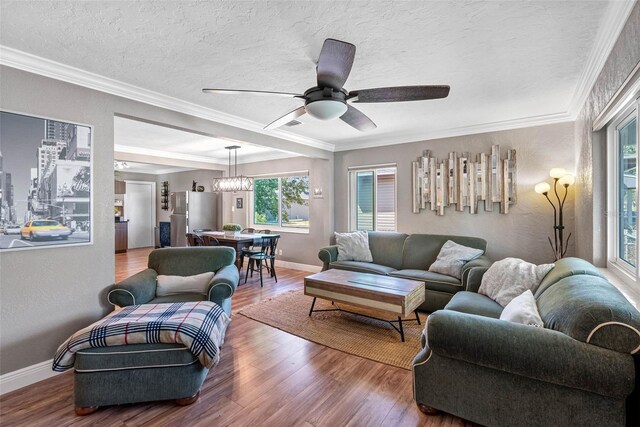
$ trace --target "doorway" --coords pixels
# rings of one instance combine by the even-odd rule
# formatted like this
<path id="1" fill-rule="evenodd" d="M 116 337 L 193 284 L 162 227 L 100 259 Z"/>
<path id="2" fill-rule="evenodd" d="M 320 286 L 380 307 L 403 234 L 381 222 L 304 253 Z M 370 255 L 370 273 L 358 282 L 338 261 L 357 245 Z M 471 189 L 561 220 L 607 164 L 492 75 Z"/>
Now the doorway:
<path id="1" fill-rule="evenodd" d="M 126 184 L 126 193 L 124 196 L 124 201 L 126 216 L 129 222 L 128 227 L 128 248 L 130 249 L 154 246 L 154 228 L 156 224 L 156 182 L 136 181 L 125 180 Z"/>

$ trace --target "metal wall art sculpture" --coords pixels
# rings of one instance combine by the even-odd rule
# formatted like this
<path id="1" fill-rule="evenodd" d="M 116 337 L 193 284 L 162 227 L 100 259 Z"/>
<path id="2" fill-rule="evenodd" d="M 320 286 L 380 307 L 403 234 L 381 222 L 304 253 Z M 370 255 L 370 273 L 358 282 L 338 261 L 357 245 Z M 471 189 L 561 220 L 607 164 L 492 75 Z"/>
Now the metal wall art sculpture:
<path id="1" fill-rule="evenodd" d="M 484 202 L 484 211 L 494 211 L 494 203 L 499 203 L 499 212 L 505 214 L 509 213 L 509 206 L 515 204 L 517 200 L 516 159 L 516 150 L 506 150 L 506 159 L 501 159 L 500 145 L 493 145 L 490 154 L 482 153 L 474 157 L 468 153 L 449 153 L 448 159 L 439 160 L 431 155 L 431 150 L 425 150 L 422 156 L 412 163 L 412 213 L 419 213 L 421 209 L 427 209 L 435 211 L 437 215 L 444 215 L 446 207 L 451 207 L 459 211 L 465 211 L 468 206 L 470 214 L 477 214 L 479 207 L 479 203 Z"/>

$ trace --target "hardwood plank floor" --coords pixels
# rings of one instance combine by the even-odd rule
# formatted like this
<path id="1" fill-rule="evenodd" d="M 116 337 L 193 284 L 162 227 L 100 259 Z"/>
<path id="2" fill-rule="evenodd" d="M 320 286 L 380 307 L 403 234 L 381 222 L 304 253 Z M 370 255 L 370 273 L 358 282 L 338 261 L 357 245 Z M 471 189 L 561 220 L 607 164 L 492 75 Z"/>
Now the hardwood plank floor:
<path id="1" fill-rule="evenodd" d="M 10 393 L 0 396 L 0 425 L 5 426 L 200 426 L 434 426 L 470 426 L 474 424 L 449 415 L 426 416 L 418 410 L 413 400 L 411 372 L 347 354 L 305 340 L 234 313 L 228 330 L 220 364 L 211 371 L 203 386 L 199 402 L 182 408 L 171 402 L 162 402 L 105 407 L 88 416 L 78 418 L 73 411 L 73 373 L 69 372 Z M 277 285 L 272 279 L 265 280 L 264 288 L 260 288 L 257 274 L 244 285 L 242 281 L 233 298 L 233 313 L 246 306 L 302 286 L 306 272 L 279 268 Z M 116 282 L 146 268 L 150 247 L 116 255 Z"/>

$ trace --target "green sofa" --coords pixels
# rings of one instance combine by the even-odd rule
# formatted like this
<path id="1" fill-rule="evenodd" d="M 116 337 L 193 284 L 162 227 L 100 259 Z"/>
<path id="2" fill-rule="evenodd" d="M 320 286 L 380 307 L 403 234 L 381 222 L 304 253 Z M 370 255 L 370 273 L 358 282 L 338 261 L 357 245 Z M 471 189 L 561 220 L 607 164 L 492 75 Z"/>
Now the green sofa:
<path id="1" fill-rule="evenodd" d="M 559 260 L 534 293 L 545 328 L 540 328 L 499 320 L 503 307 L 477 292 L 486 268 L 475 268 L 469 273 L 467 290 L 456 294 L 445 308 L 430 315 L 425 326 L 422 342 L 422 350 L 413 360 L 414 397 L 419 406 L 428 413 L 434 408 L 480 424 L 492 426 L 623 426 L 639 422 L 631 411 L 638 409 L 636 378 L 637 353 L 640 347 L 640 314 L 611 283 L 607 281 L 595 267 L 581 259 L 568 258 Z"/>
<path id="2" fill-rule="evenodd" d="M 78 351 L 74 366 L 74 401 L 77 414 L 87 414 L 101 406 L 174 399 L 180 404 L 188 404 L 196 400 L 201 386 L 208 374 L 208 369 L 202 366 L 194 355 L 183 344 L 151 343 L 92 348 Z M 231 298 L 238 284 L 239 274 L 235 262 L 235 249 L 227 247 L 158 248 L 149 254 L 148 268 L 112 286 L 108 293 L 108 302 L 121 307 L 137 304 L 162 303 L 209 300 L 221 306 L 231 316 Z M 159 274 L 189 276 L 205 272 L 216 272 L 206 296 L 191 293 L 156 298 L 156 279 Z"/>
<path id="3" fill-rule="evenodd" d="M 392 232 L 368 232 L 369 246 L 373 259 L 373 263 L 353 261 L 337 261 L 338 249 L 336 245 L 326 247 L 321 249 L 318 256 L 323 263 L 323 271 L 332 268 L 398 277 L 421 281 L 425 282 L 425 301 L 418 309 L 429 312 L 443 308 L 456 293 L 465 289 L 468 275 L 472 267 L 488 267 L 491 263 L 485 254 L 469 262 L 462 268 L 462 279 L 428 271 L 429 266 L 435 261 L 442 246 L 449 240 L 462 245 L 486 251 L 487 242 L 480 238 L 460 236 L 423 234 L 408 234 Z"/>

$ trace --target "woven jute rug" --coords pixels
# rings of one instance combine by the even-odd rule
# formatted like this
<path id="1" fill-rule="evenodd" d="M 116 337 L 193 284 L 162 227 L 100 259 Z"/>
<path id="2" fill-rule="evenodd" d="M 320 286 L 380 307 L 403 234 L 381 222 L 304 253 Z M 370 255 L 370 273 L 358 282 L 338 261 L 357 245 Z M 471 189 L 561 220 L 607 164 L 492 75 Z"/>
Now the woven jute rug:
<path id="1" fill-rule="evenodd" d="M 421 325 L 414 321 L 403 322 L 405 342 L 401 342 L 399 333 L 386 322 L 363 317 L 339 311 L 325 312 L 314 312 L 310 318 L 309 313 L 313 297 L 305 296 L 302 290 L 294 290 L 244 308 L 238 313 L 247 317 L 316 343 L 358 356 L 405 369 L 411 369 L 411 362 L 420 350 L 420 339 L 426 318 L 426 314 L 420 313 Z M 340 308 L 386 319 L 393 320 L 392 315 L 338 303 Z M 328 301 L 317 299 L 314 310 L 336 308 Z M 416 319 L 412 314 L 407 320 Z"/>

